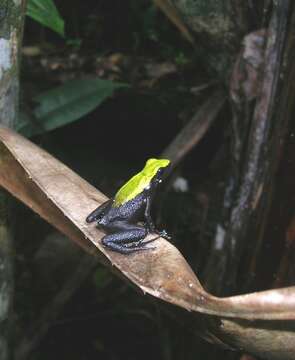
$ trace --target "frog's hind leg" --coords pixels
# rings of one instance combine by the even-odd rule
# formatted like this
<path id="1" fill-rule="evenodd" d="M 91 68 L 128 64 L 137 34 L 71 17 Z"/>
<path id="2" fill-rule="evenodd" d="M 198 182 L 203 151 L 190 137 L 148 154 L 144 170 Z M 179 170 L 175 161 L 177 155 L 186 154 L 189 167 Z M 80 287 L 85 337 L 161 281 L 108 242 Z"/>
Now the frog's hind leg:
<path id="1" fill-rule="evenodd" d="M 150 247 L 146 247 L 142 240 L 148 235 L 148 231 L 144 226 L 135 225 L 120 221 L 112 223 L 113 233 L 105 236 L 102 240 L 102 244 L 113 251 L 119 252 L 125 254 L 131 253 L 136 251 L 153 249 Z"/>

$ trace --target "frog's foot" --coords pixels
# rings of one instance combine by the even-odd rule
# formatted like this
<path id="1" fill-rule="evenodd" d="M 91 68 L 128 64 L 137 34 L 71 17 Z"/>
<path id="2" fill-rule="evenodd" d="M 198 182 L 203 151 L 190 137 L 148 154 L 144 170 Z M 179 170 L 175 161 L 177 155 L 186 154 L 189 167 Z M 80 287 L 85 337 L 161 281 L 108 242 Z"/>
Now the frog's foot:
<path id="1" fill-rule="evenodd" d="M 101 213 L 97 214 L 94 212 L 90 214 L 89 214 L 86 219 L 87 224 L 88 223 L 91 223 L 96 221 L 98 224 L 102 221 L 101 220 L 104 216 L 104 212 L 99 212 Z"/>
<path id="2" fill-rule="evenodd" d="M 160 238 L 160 236 L 157 236 L 148 240 L 142 239 L 137 242 L 128 244 L 126 244 L 126 247 L 136 249 L 136 248 L 143 249 L 154 249 L 157 247 L 152 247 L 148 246 L 148 248 L 146 245 Z"/>
<path id="3" fill-rule="evenodd" d="M 140 245 L 133 244 L 131 245 L 122 245 L 113 243 L 113 244 L 109 245 L 111 244 L 105 245 L 104 243 L 104 246 L 113 251 L 118 252 L 122 254 L 128 254 L 133 253 L 138 251 L 147 250 L 152 250 L 156 248 L 154 247 L 145 247 L 144 244 Z"/>
<path id="4" fill-rule="evenodd" d="M 164 230 L 158 231 L 155 227 L 152 221 L 148 221 L 150 222 L 146 222 L 145 226 L 147 227 L 148 231 L 152 233 L 157 233 L 155 234 L 159 235 L 159 236 L 155 238 L 155 240 L 160 237 L 162 237 L 166 239 L 167 240 L 171 240 L 171 236 Z"/>
<path id="5" fill-rule="evenodd" d="M 157 231 L 156 229 L 155 233 L 158 235 L 158 238 L 161 237 L 165 238 L 167 240 L 171 240 L 171 236 L 166 232 L 166 230 Z"/>

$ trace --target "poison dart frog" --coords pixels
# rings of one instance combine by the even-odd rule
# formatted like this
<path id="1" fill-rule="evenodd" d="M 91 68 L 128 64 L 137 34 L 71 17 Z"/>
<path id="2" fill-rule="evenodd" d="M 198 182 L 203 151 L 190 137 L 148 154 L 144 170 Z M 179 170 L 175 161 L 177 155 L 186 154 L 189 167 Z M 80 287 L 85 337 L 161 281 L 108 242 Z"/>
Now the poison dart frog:
<path id="1" fill-rule="evenodd" d="M 141 250 L 153 249 L 146 246 L 147 243 L 155 240 L 161 236 L 170 239 L 165 230 L 161 231 L 156 230 L 150 214 L 152 201 L 155 190 L 162 181 L 163 174 L 171 162 L 166 159 L 156 159 L 152 158 L 147 161 L 143 170 L 136 174 L 119 189 L 113 198 L 107 201 L 97 208 L 87 216 L 86 220 L 87 224 L 96 221 L 98 226 L 105 230 L 107 234 L 102 239 L 102 244 L 109 249 L 124 254 L 126 254 Z M 150 232 L 155 232 L 158 236 L 146 242 L 142 242 Z M 144 220 L 144 224 L 138 224 L 139 220 Z"/>

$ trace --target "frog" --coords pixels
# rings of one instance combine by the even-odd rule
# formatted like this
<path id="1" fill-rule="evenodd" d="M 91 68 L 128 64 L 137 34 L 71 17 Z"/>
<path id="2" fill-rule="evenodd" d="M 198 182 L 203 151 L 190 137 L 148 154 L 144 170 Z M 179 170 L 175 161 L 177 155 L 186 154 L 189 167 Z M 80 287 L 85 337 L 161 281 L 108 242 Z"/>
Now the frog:
<path id="1" fill-rule="evenodd" d="M 155 191 L 162 182 L 164 175 L 167 174 L 167 169 L 170 165 L 170 160 L 152 158 L 147 160 L 143 169 L 132 177 L 116 192 L 115 196 L 106 201 L 89 214 L 86 219 L 87 224 L 96 222 L 96 226 L 102 229 L 106 234 L 101 241 L 103 246 L 112 251 L 124 254 L 128 254 L 143 250 L 148 250 L 156 248 L 146 245 L 162 236 L 169 240 L 170 237 L 165 230 L 157 231 L 151 216 L 151 206 L 155 193 Z M 149 233 L 155 233 L 156 236 L 148 241 L 143 241 Z"/>

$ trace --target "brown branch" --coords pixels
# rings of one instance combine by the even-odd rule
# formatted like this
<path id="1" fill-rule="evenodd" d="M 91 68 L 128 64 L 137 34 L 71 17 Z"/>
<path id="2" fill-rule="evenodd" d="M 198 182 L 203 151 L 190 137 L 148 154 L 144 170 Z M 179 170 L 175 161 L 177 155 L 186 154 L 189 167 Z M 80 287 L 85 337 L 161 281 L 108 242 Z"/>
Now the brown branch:
<path id="1" fill-rule="evenodd" d="M 172 167 L 177 166 L 180 161 L 197 145 L 207 132 L 212 125 L 216 119 L 226 100 L 226 94 L 223 89 L 219 89 L 214 92 L 206 102 L 197 110 L 195 114 L 192 118 L 172 142 L 168 146 L 161 155 L 162 157 L 170 159 L 172 163 Z"/>

